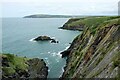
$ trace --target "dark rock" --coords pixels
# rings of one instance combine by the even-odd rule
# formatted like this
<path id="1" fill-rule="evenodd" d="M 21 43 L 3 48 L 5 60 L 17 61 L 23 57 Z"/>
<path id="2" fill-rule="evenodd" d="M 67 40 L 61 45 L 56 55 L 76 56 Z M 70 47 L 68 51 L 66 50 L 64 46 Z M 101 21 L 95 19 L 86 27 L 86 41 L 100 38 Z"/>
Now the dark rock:
<path id="1" fill-rule="evenodd" d="M 34 39 L 36 41 L 46 41 L 51 40 L 51 38 L 47 36 L 40 36 Z"/>
<path id="2" fill-rule="evenodd" d="M 39 58 L 36 58 L 32 59 L 28 61 L 30 66 L 29 66 L 28 70 L 30 74 L 30 76 L 28 77 L 33 78 L 47 78 L 48 72 L 48 68 L 43 60 L 37 59 Z"/>
<path id="3" fill-rule="evenodd" d="M 15 80 L 13 79 L 18 80 L 28 80 L 32 78 L 34 78 L 34 80 L 38 80 L 42 78 L 43 79 L 47 79 L 48 71 L 48 66 L 47 68 L 46 64 L 43 59 L 35 58 L 26 60 L 24 63 L 25 64 L 29 66 L 25 69 L 27 70 L 20 69 L 22 68 L 17 68 L 16 64 L 15 66 L 14 64 L 15 68 L 11 68 L 13 67 L 9 64 L 13 64 L 12 63 L 10 60 L 9 58 L 8 60 L 8 56 L 4 54 L 6 56 L 2 56 L 2 68 L 3 66 L 2 71 L 2 80 L 10 79 L 11 80 Z M 14 70 L 16 72 L 14 73 L 8 74 L 8 72 L 6 72 L 5 68 L 10 68 Z M 19 57 L 14 56 L 15 58 L 19 58 L 20 59 Z M 21 57 L 21 59 L 25 59 L 23 58 Z M 13 54 L 8 54 L 11 55 Z"/>
<path id="4" fill-rule="evenodd" d="M 61 55 L 62 53 L 62 58 L 65 57 L 67 57 L 69 55 L 70 51 L 69 49 L 67 50 L 66 50 L 60 53 Z"/>
<path id="5" fill-rule="evenodd" d="M 57 40 L 51 38 L 47 36 L 40 36 L 36 38 L 33 40 L 38 41 L 51 41 L 51 43 L 59 43 L 59 41 L 55 41 Z"/>
<path id="6" fill-rule="evenodd" d="M 59 41 L 56 41 L 54 38 L 53 40 L 52 38 L 51 43 L 59 43 Z"/>

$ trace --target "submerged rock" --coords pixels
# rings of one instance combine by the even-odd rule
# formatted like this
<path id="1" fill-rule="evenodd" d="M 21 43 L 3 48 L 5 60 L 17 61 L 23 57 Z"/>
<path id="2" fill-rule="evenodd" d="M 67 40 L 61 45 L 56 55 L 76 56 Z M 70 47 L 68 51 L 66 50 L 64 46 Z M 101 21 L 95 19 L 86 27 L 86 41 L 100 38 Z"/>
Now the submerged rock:
<path id="1" fill-rule="evenodd" d="M 25 58 L 16 56 L 12 54 L 3 54 L 2 56 L 1 54 L 2 62 L 2 80 L 11 79 L 11 80 L 15 79 L 19 80 L 24 79 L 24 80 L 28 79 L 26 80 L 31 79 L 37 80 L 42 79 L 47 79 L 48 71 L 48 66 L 47 68 L 45 61 L 44 63 L 43 59 L 34 58 L 32 59 Z"/>

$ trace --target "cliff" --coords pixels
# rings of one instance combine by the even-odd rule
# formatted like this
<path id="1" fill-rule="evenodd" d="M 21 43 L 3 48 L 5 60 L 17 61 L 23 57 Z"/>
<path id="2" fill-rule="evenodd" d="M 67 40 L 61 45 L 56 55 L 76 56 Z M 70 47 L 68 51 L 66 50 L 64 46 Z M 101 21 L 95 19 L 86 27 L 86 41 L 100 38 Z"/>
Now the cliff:
<path id="1" fill-rule="evenodd" d="M 27 79 L 32 79 L 36 80 L 42 78 L 47 79 L 48 72 L 48 68 L 43 60 L 44 59 L 32 58 L 34 59 L 29 59 L 25 57 L 19 57 L 15 55 L 11 54 L 4 54 L 0 55 L 0 56 L 2 59 L 2 67 L 1 65 L 2 73 L 2 80 L 10 79 L 14 80 L 13 79 L 21 80 L 22 79 L 29 80 Z"/>
<path id="2" fill-rule="evenodd" d="M 76 30 L 81 31 L 85 28 L 83 27 L 84 25 L 83 24 L 79 24 L 79 20 L 80 21 L 85 18 L 72 18 L 70 19 L 61 27 L 58 28 L 61 29 L 72 30 Z"/>
<path id="3" fill-rule="evenodd" d="M 69 24 L 70 25 L 75 26 L 79 24 L 80 25 L 83 27 L 84 27 L 82 34 L 78 35 L 73 41 L 70 47 L 65 51 L 61 53 L 63 58 L 67 56 L 67 60 L 66 67 L 63 69 L 65 70 L 62 76 L 62 78 L 118 78 L 119 80 L 120 76 L 120 39 L 120 17 L 114 16 L 116 17 L 112 17 L 89 17 L 78 20 Z"/>

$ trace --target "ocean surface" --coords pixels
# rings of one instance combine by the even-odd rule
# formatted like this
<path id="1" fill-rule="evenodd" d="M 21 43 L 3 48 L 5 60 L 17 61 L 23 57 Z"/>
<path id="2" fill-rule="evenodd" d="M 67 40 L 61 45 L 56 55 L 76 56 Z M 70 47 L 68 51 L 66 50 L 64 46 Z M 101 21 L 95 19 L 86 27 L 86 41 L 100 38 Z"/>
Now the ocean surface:
<path id="1" fill-rule="evenodd" d="M 25 56 L 31 58 L 39 58 L 44 59 L 46 63 L 49 68 L 48 78 L 56 78 L 60 77 L 63 72 L 63 67 L 65 66 L 66 60 L 65 58 L 61 58 L 60 52 L 64 50 L 68 47 L 70 46 L 70 44 L 75 37 L 80 33 L 79 31 L 75 31 L 65 30 L 58 29 L 58 27 L 60 27 L 69 19 L 67 18 L 3 18 L 2 21 L 2 51 L 5 53 L 10 53 L 15 54 L 19 56 Z M 60 42 L 58 44 L 52 43 L 51 43 L 48 41 L 43 41 L 36 42 L 32 40 L 34 38 L 39 36 L 40 35 L 46 35 L 51 37 L 54 38 Z"/>

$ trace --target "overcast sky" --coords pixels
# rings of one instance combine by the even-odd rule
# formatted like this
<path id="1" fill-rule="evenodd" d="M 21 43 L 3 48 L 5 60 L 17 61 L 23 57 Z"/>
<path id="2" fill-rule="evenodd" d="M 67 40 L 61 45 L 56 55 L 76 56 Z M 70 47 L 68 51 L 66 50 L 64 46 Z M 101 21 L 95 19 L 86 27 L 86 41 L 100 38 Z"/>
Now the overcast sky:
<path id="1" fill-rule="evenodd" d="M 117 15 L 118 13 L 118 1 L 120 0 L 3 0 L 1 1 L 2 11 L 2 17 L 22 17 L 27 15 L 36 14 L 52 14 L 69 15 Z"/>

